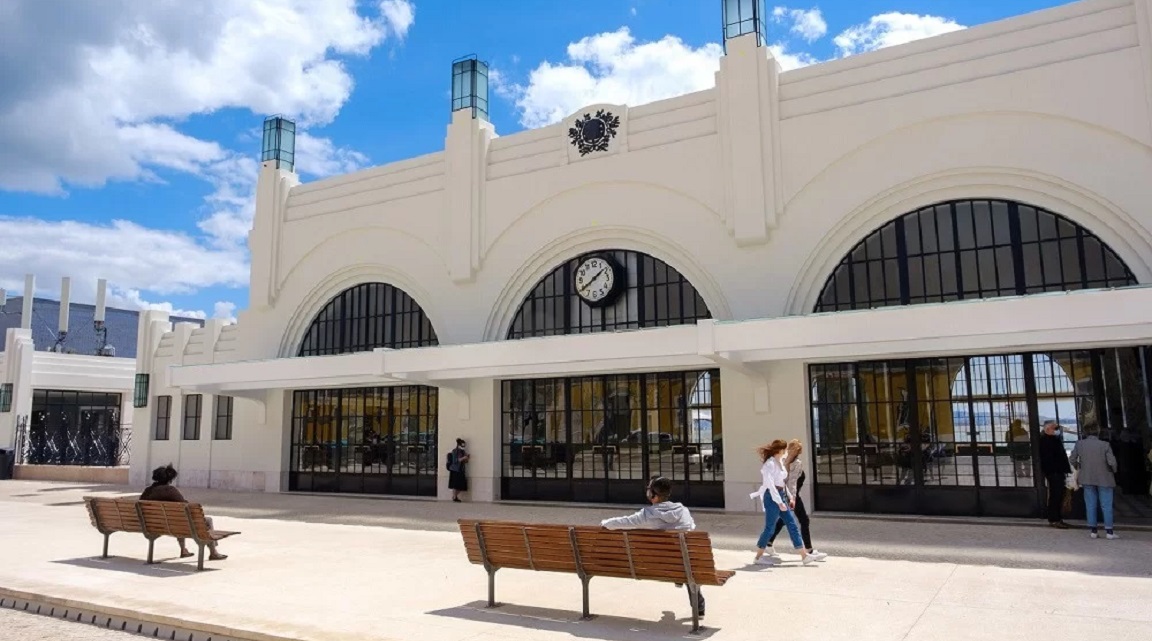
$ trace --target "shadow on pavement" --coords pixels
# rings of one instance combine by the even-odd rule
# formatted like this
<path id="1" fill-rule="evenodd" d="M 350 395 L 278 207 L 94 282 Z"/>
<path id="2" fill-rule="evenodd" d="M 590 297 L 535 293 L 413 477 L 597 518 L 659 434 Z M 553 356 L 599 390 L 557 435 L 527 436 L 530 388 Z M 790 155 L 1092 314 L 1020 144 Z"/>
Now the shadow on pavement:
<path id="1" fill-rule="evenodd" d="M 166 561 L 174 561 L 178 559 L 161 559 L 156 563 L 149 565 L 142 560 L 124 557 L 111 556 L 106 559 L 98 557 L 88 557 L 53 561 L 55 563 L 85 568 L 128 573 L 157 578 L 168 578 L 188 576 L 202 573 L 196 570 L 195 564 L 171 563 L 162 563 Z M 214 572 L 218 569 L 205 566 L 204 572 Z"/>
<path id="2" fill-rule="evenodd" d="M 689 636 L 691 632 L 691 617 L 678 618 L 672 611 L 664 611 L 661 618 L 656 621 L 610 616 L 595 616 L 588 620 L 583 620 L 579 612 L 517 605 L 502 604 L 495 608 L 489 608 L 483 600 L 456 607 L 428 612 L 432 615 L 478 622 L 519 627 L 531 630 L 542 630 L 565 633 L 574 637 L 615 641 L 665 641 L 676 636 Z M 719 631 L 705 625 L 690 638 L 708 638 Z"/>

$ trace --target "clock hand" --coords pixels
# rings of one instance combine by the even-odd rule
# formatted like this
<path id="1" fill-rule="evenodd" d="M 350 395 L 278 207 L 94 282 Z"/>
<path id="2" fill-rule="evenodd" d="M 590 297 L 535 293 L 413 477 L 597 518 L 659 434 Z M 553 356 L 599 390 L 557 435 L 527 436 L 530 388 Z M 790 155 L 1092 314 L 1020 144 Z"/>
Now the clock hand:
<path id="1" fill-rule="evenodd" d="M 586 285 L 579 290 L 581 293 L 586 292 L 595 282 L 601 275 L 605 273 L 605 269 L 601 269 L 601 271 L 597 272 L 593 277 L 589 279 Z"/>

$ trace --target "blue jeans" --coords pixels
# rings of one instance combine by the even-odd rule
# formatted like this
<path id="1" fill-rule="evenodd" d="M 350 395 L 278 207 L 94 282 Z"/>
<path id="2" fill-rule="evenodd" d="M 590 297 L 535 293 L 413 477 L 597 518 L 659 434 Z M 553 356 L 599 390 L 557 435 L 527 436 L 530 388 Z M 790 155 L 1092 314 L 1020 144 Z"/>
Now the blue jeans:
<path id="1" fill-rule="evenodd" d="M 1103 514 L 1104 526 L 1107 531 L 1111 531 L 1114 525 L 1113 512 L 1113 502 L 1114 488 L 1088 485 L 1084 485 L 1083 489 L 1086 508 L 1088 526 L 1093 530 L 1097 530 L 1098 520 L 1098 505 Z"/>
<path id="2" fill-rule="evenodd" d="M 804 545 L 799 527 L 793 512 L 785 503 L 785 509 L 781 510 L 773 500 L 771 494 L 766 492 L 763 497 L 765 512 L 765 527 L 757 542 L 757 548 L 762 549 L 767 547 L 769 540 L 774 536 L 776 523 L 782 519 L 788 531 L 792 543 L 795 549 L 803 549 Z"/>

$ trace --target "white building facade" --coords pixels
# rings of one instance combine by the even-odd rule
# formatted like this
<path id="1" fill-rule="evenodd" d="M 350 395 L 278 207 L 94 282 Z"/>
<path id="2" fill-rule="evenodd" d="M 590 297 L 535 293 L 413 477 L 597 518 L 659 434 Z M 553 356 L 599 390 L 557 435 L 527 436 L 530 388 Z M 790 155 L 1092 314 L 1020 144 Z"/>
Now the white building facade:
<path id="1" fill-rule="evenodd" d="M 726 50 L 712 89 L 646 105 L 589 105 L 557 125 L 499 138 L 487 120 L 483 63 L 463 61 L 443 152 L 303 185 L 291 170 L 291 122 L 270 120 L 253 230 L 251 300 L 236 325 L 173 326 L 157 311 L 142 315 L 137 364 L 147 403 L 136 410 L 132 482 L 143 484 L 151 467 L 173 461 L 185 485 L 261 490 L 448 496 L 444 458 L 459 436 L 468 442 L 471 499 L 636 503 L 650 474 L 668 476 L 688 504 L 748 511 L 748 494 L 760 483 L 756 446 L 774 439 L 801 439 L 810 469 L 805 490 L 817 510 L 1016 516 L 1039 513 L 1042 487 L 1036 462 L 1040 424 L 1049 418 L 1064 423 L 1069 444 L 1090 423 L 1103 428 L 1124 462 L 1124 492 L 1147 500 L 1152 326 L 1152 123 L 1152 0 L 1087 1 L 783 74 L 758 33 L 728 15 Z"/>

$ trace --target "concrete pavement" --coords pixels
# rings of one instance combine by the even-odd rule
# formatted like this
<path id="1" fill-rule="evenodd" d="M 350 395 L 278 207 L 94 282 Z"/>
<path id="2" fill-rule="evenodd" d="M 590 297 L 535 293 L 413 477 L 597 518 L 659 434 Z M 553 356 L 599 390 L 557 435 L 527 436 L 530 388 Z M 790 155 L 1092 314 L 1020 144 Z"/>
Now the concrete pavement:
<path id="1" fill-rule="evenodd" d="M 156 545 L 163 564 L 144 566 L 147 544 L 141 536 L 113 534 L 110 560 L 98 559 L 102 537 L 89 525 L 80 497 L 90 494 L 113 495 L 128 489 L 12 481 L 0 483 L 0 519 L 5 545 L 0 546 L 0 588 L 53 597 L 115 614 L 141 613 L 164 623 L 244 638 L 397 640 L 565 639 L 572 636 L 627 641 L 683 637 L 690 628 L 685 593 L 669 585 L 598 578 L 591 585 L 593 620 L 580 621 L 580 583 L 574 576 L 501 570 L 497 580 L 498 610 L 485 610 L 486 577 L 482 568 L 467 563 L 454 519 L 477 516 L 546 522 L 593 523 L 622 509 L 463 504 L 417 501 L 186 491 L 190 499 L 205 502 L 220 528 L 244 532 L 221 545 L 230 558 L 196 574 L 193 564 L 175 560 L 176 542 L 164 538 Z M 708 590 L 707 636 L 724 640 L 761 639 L 785 626 L 791 639 L 957 639 L 1044 639 L 1101 635 L 1114 640 L 1152 639 L 1152 532 L 1126 532 L 1123 541 L 1091 541 L 1083 531 L 1057 531 L 1041 526 L 980 525 L 816 518 L 812 527 L 819 546 L 835 556 L 815 567 L 801 568 L 793 556 L 779 569 L 750 566 L 747 548 L 759 525 L 758 516 L 697 512 L 699 527 L 713 533 L 719 565 L 739 571 L 727 587 Z"/>

